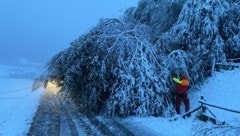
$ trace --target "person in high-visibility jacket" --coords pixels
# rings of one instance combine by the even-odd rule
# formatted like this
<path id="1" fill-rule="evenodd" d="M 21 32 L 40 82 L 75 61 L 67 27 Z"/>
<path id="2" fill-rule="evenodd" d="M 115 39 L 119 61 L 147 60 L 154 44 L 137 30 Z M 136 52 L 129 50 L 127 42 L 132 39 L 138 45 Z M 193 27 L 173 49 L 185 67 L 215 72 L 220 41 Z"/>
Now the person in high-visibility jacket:
<path id="1" fill-rule="evenodd" d="M 175 75 L 173 76 L 173 80 L 176 84 L 176 110 L 177 114 L 180 114 L 180 106 L 182 101 L 184 102 L 185 108 L 185 112 L 189 111 L 189 107 L 190 107 L 188 96 L 187 97 L 189 83 L 188 76 L 185 74 L 181 75 L 181 78 L 179 78 Z"/>

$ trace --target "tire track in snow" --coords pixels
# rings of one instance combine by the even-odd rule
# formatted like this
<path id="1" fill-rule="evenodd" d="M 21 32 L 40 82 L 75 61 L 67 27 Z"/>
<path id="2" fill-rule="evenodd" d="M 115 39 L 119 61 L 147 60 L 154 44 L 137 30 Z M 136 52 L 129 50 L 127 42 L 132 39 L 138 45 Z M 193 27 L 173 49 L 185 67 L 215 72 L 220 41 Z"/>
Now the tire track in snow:
<path id="1" fill-rule="evenodd" d="M 46 91 L 42 98 L 38 109 L 32 123 L 29 131 L 27 135 L 30 136 L 42 135 L 59 136 L 64 136 L 68 135 L 73 136 L 134 136 L 131 132 L 118 123 L 118 122 L 111 118 L 102 117 L 89 113 L 80 112 L 79 108 L 75 106 L 71 99 L 66 97 L 61 94 L 55 94 L 51 92 Z"/>

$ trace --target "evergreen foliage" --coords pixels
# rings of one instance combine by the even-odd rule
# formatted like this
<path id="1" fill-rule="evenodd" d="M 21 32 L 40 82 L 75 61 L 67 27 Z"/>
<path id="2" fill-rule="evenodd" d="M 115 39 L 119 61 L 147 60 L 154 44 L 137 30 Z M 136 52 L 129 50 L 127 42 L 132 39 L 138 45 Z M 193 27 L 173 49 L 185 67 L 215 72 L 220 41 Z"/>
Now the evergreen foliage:
<path id="1" fill-rule="evenodd" d="M 223 39 L 225 43 L 224 48 L 227 58 L 239 58 L 240 56 L 240 6 L 238 5 L 233 5 L 230 9 L 225 11 L 223 15 L 222 17 L 221 15 L 219 26 L 220 34 Z"/>
<path id="2" fill-rule="evenodd" d="M 185 73 L 189 76 L 191 88 L 194 88 L 209 76 L 213 59 L 224 62 L 227 57 L 240 57 L 239 50 L 239 37 L 240 17 L 238 4 L 224 0 L 218 0 L 214 1 L 206 0 L 140 0 L 137 8 L 128 8 L 121 19 L 102 19 L 97 26 L 71 43 L 70 47 L 53 57 L 48 64 L 48 72 L 45 80 L 56 80 L 59 86 L 64 79 L 63 91 L 69 92 L 72 96 L 78 100 L 80 106 L 86 109 L 100 113 L 104 113 L 112 116 L 145 115 L 167 116 L 175 112 L 172 100 L 172 93 L 174 90 L 174 85 L 171 80 L 171 73 L 174 72 L 178 74 Z"/>

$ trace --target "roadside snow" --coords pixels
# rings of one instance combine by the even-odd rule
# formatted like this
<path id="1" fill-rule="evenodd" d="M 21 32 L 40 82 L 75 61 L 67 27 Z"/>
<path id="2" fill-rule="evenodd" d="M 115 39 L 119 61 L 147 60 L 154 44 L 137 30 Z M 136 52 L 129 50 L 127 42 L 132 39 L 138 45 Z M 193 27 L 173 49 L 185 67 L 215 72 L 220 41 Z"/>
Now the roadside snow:
<path id="1" fill-rule="evenodd" d="M 186 120 L 180 119 L 177 121 L 170 122 L 168 119 L 159 117 L 128 117 L 130 118 L 120 119 L 120 120 L 124 126 L 131 130 L 136 136 L 186 136 L 190 134 L 192 126 L 192 119 Z"/>
<path id="2" fill-rule="evenodd" d="M 33 92 L 31 91 L 32 87 L 32 83 L 33 81 L 29 79 L 23 79 L 23 77 L 19 77 L 15 78 L 16 77 L 9 76 L 9 71 L 11 71 L 11 69 L 24 69 L 14 66 L 12 66 L 0 65 L 0 84 L 1 82 L 0 91 L 0 136 L 2 135 L 5 136 L 9 135 L 13 136 L 18 135 L 18 136 L 25 135 L 29 129 L 32 118 L 37 108 L 39 101 L 39 99 L 43 91 L 41 88 Z"/>

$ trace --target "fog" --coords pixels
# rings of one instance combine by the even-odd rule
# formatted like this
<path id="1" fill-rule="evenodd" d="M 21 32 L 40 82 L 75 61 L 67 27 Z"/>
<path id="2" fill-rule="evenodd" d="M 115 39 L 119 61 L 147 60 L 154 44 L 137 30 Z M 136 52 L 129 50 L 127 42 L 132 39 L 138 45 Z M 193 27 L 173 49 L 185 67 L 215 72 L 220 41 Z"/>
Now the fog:
<path id="1" fill-rule="evenodd" d="M 14 64 L 18 63 L 18 59 L 21 58 L 36 62 L 45 63 L 54 55 L 60 51 L 68 47 L 70 43 L 81 35 L 89 30 L 97 24 L 100 18 L 110 18 L 119 16 L 129 7 L 136 6 L 138 1 L 139 0 L 1 0 L 0 4 L 0 62 L 3 63 Z"/>

